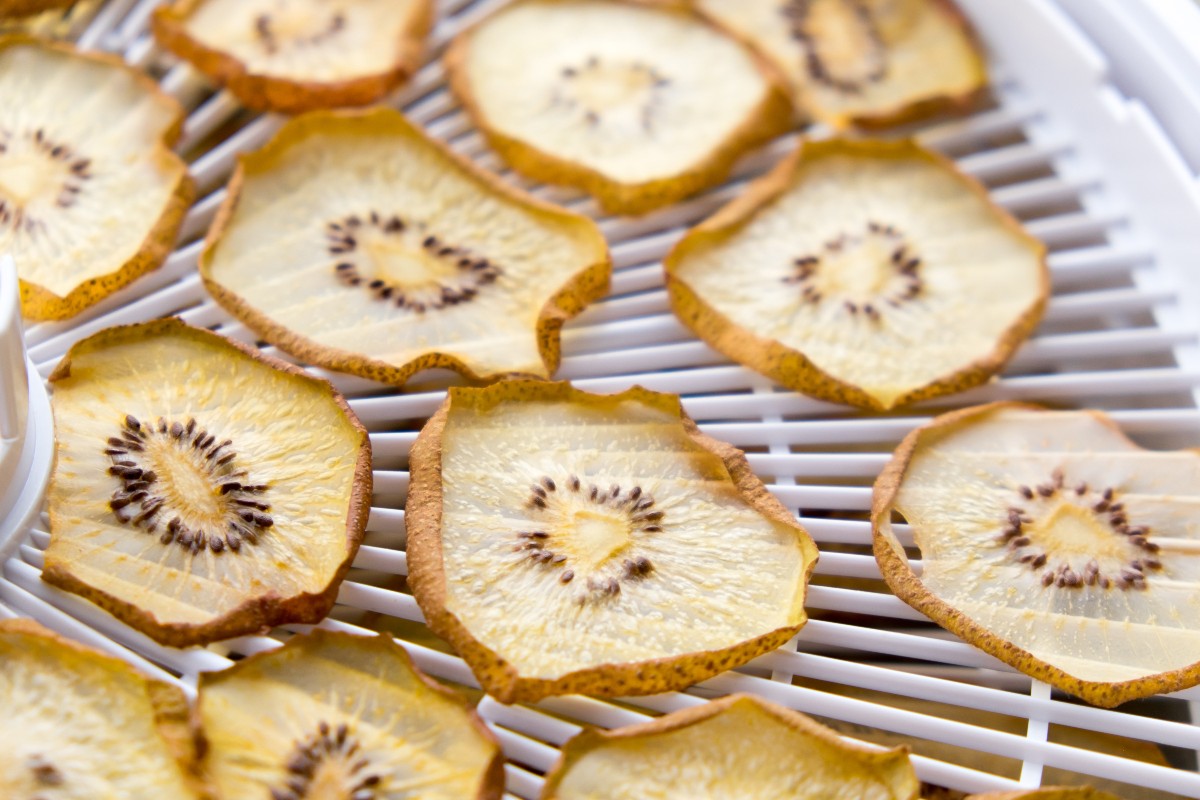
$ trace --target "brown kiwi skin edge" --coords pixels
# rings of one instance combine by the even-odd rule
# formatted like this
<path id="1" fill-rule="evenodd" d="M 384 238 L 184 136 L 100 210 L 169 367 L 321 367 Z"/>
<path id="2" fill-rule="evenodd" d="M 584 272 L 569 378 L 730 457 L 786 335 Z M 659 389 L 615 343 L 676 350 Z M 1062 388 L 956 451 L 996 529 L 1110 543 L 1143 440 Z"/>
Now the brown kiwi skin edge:
<path id="1" fill-rule="evenodd" d="M 413 661 L 408 652 L 386 633 L 366 636 L 316 628 L 305 634 L 298 634 L 297 642 L 304 640 L 319 642 L 345 643 L 349 646 L 380 648 L 401 660 L 424 685 L 462 708 L 474 730 L 494 747 L 495 751 L 484 773 L 478 791 L 471 800 L 500 800 L 504 793 L 506 756 L 498 740 L 463 694 L 442 684 L 423 672 Z M 200 673 L 198 679 L 199 698 L 192 708 L 193 725 L 199 730 L 204 729 L 200 708 L 206 688 L 234 677 L 247 665 L 269 657 L 275 650 L 268 650 L 251 655 L 220 671 Z"/>
<path id="2" fill-rule="evenodd" d="M 119 55 L 79 51 L 70 44 L 43 39 L 24 34 L 0 34 L 0 51 L 15 46 L 30 46 L 63 53 L 98 64 L 117 67 L 129 74 L 152 96 L 154 102 L 172 108 L 173 122 L 157 144 L 156 156 L 169 168 L 181 168 L 180 177 L 170 198 L 135 254 L 112 271 L 81 282 L 63 297 L 40 285 L 24 279 L 19 280 L 21 309 L 24 317 L 31 321 L 60 321 L 73 317 L 140 277 L 159 268 L 171 252 L 179 229 L 195 197 L 195 185 L 183 161 L 170 149 L 178 141 L 186 114 L 176 99 L 165 93 L 153 79 L 128 65 Z"/>
<path id="3" fill-rule="evenodd" d="M 938 416 L 929 423 L 910 432 L 902 441 L 874 484 L 871 516 L 874 554 L 886 584 L 904 602 L 969 643 L 1024 673 L 1096 706 L 1111 708 L 1132 700 L 1185 689 L 1200 684 L 1200 663 L 1178 669 L 1120 682 L 1103 682 L 1082 680 L 1038 658 L 1028 651 L 999 637 L 928 590 L 912 569 L 902 544 L 883 526 L 890 522 L 895 500 L 913 456 L 924 438 L 939 435 L 945 430 L 1001 410 L 1010 409 L 1046 412 L 1046 407 L 1034 404 L 1002 401 L 960 409 Z M 1101 412 L 1087 410 L 1095 419 L 1130 441 L 1111 418 Z"/>
<path id="4" fill-rule="evenodd" d="M 409 584 L 431 630 L 449 643 L 464 658 L 486 691 L 502 703 L 533 702 L 552 695 L 583 694 L 605 697 L 654 694 L 681 689 L 735 667 L 785 644 L 808 621 L 802 604 L 817 558 L 816 544 L 788 510 L 763 486 L 739 449 L 706 436 L 684 412 L 678 397 L 634 387 L 618 394 L 603 396 L 604 402 L 639 401 L 677 415 L 692 441 L 722 459 L 740 496 L 759 514 L 795 530 L 807 563 L 795 603 L 796 622 L 723 649 L 697 652 L 656 659 L 589 667 L 552 679 L 524 677 L 500 655 L 477 640 L 463 623 L 446 608 L 447 587 L 441 538 L 442 510 L 441 440 L 454 399 L 470 392 L 472 402 L 483 403 L 518 399 L 557 400 L 597 398 L 564 382 L 513 380 L 478 389 L 451 388 L 448 398 L 422 430 L 410 453 L 410 488 L 405 512 L 408 534 Z"/>
<path id="5" fill-rule="evenodd" d="M 444 58 L 451 88 L 491 146 L 512 168 L 531 179 L 578 188 L 593 196 L 605 212 L 624 215 L 640 215 L 672 204 L 721 182 L 741 155 L 787 131 L 794 125 L 794 115 L 785 85 L 777 69 L 755 50 L 736 38 L 729 36 L 748 50 L 768 86 L 764 99 L 736 129 L 702 159 L 680 174 L 638 183 L 620 182 L 589 166 L 547 153 L 517 137 L 508 135 L 491 126 L 472 90 L 467 74 L 466 61 L 475 28 L 488 22 L 486 18 L 454 38 Z M 728 36 L 727 32 L 702 15 L 688 2 L 681 0 L 613 0 L 626 5 L 654 8 L 694 19 Z M 511 5 L 530 0 L 517 0 L 495 11 L 500 14 Z"/>
<path id="6" fill-rule="evenodd" d="M 908 765 L 910 748 L 906 745 L 886 750 L 868 748 L 845 740 L 831 730 L 800 713 L 772 703 L 754 695 L 739 693 L 673 712 L 647 722 L 609 730 L 587 728 L 567 742 L 554 766 L 547 774 L 540 800 L 557 800 L 557 790 L 573 765 L 587 754 L 610 743 L 630 741 L 669 733 L 706 721 L 741 703 L 750 703 L 782 724 L 805 735 L 814 737 L 839 750 L 852 752 L 856 758 L 875 763 L 879 772 Z M 907 769 L 913 785 L 911 793 L 894 800 L 917 800 L 919 785 L 910 764 Z"/>
<path id="7" fill-rule="evenodd" d="M 432 0 L 418 0 L 419 7 L 408 28 L 401 33 L 396 60 L 390 68 L 382 72 L 330 83 L 287 79 L 250 72 L 243 62 L 228 53 L 204 44 L 187 33 L 185 21 L 206 0 L 178 0 L 174 4 L 158 7 L 151 19 L 151 27 L 156 40 L 161 46 L 190 63 L 216 83 L 225 87 L 245 106 L 255 111 L 272 111 L 285 114 L 296 114 L 317 109 L 368 105 L 380 101 L 409 78 L 420 65 L 425 39 L 434 22 L 434 5 Z"/>
<path id="8" fill-rule="evenodd" d="M 154 725 L 173 759 L 179 766 L 185 781 L 192 791 L 189 797 L 174 800 L 220 800 L 198 764 L 204 750 L 204 741 L 201 731 L 192 718 L 187 697 L 177 686 L 146 676 L 124 661 L 60 635 L 31 619 L 15 618 L 0 621 L 0 633 L 43 638 L 68 651 L 80 659 L 107 664 L 112 668 L 137 674 L 143 682 L 147 698 L 154 711 Z"/>
<path id="9" fill-rule="evenodd" d="M 1016 219 L 990 201 L 983 186 L 957 169 L 951 161 L 909 140 L 897 141 L 834 139 L 823 141 L 806 141 L 764 176 L 753 182 L 747 191 L 685 234 L 664 259 L 665 282 L 672 310 L 682 323 L 717 351 L 789 388 L 816 398 L 882 412 L 978 386 L 1000 371 L 1041 320 L 1052 288 L 1044 244 L 1027 233 Z M 679 275 L 681 263 L 695 252 L 727 240 L 788 190 L 794 175 L 811 159 L 839 153 L 892 158 L 922 158 L 952 172 L 990 206 L 1006 229 L 1030 245 L 1040 262 L 1039 297 L 1000 335 L 991 351 L 953 372 L 906 393 L 886 404 L 865 389 L 840 379 L 819 368 L 799 350 L 747 330 L 709 304 Z"/>
<path id="10" fill-rule="evenodd" d="M 89 347 L 112 340 L 175 334 L 214 339 L 248 357 L 266 365 L 323 386 L 359 435 L 358 456 L 346 520 L 346 555 L 323 591 L 283 597 L 274 592 L 251 598 L 222 616 L 201 624 L 160 622 L 150 611 L 97 589 L 76 577 L 67 564 L 50 564 L 43 570 L 42 577 L 47 583 L 83 597 L 160 644 L 179 648 L 206 644 L 243 635 L 268 632 L 272 626 L 294 623 L 314 624 L 324 619 L 335 603 L 339 586 L 347 574 L 363 538 L 370 509 L 373 481 L 370 440 L 367 431 L 339 392 L 327 381 L 310 375 L 296 366 L 264 354 L 256 349 L 206 330 L 193 327 L 176 318 L 167 318 L 144 323 L 111 327 L 74 344 L 47 379 L 52 384 L 70 376 L 72 354 L 81 346 Z M 50 524 L 52 538 L 56 516 L 52 511 Z"/>
<path id="11" fill-rule="evenodd" d="M 563 221 L 575 229 L 575 235 L 587 242 L 592 257 L 547 300 L 538 314 L 535 334 L 545 372 L 527 377 L 550 377 L 561 363 L 561 327 L 609 291 L 613 263 L 603 234 L 591 219 L 534 197 L 510 185 L 429 137 L 398 111 L 382 107 L 363 110 L 314 111 L 291 121 L 257 152 L 240 154 L 224 200 L 209 231 L 198 267 L 207 292 L 225 309 L 272 344 L 307 363 L 393 385 L 403 385 L 419 372 L 436 368 L 450 369 L 479 384 L 514 376 L 516 373 L 495 373 L 435 348 L 399 365 L 321 344 L 276 322 L 212 277 L 211 263 L 234 216 L 246 177 L 272 168 L 296 140 L 332 125 L 358 122 L 382 133 L 416 137 L 431 146 L 452 168 L 463 173 L 484 191 L 520 205 L 524 210 Z"/>

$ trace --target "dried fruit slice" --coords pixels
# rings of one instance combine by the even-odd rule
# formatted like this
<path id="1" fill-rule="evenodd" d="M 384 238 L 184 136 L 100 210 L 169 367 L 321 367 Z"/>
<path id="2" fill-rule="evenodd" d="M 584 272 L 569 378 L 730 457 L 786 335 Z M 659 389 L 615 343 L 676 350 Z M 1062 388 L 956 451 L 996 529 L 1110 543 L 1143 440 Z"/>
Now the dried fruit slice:
<path id="1" fill-rule="evenodd" d="M 911 142 L 832 140 L 806 143 L 747 192 L 687 234 L 665 259 L 669 297 L 676 316 L 715 349 L 793 389 L 824 399 L 884 410 L 978 385 L 1000 369 L 1040 319 L 1050 290 L 1044 246 L 989 200 L 982 186 L 957 171 L 949 161 Z"/>
<path id="2" fill-rule="evenodd" d="M 154 12 L 153 29 L 159 44 L 185 59 L 252 109 L 294 113 L 320 108 L 366 105 L 380 100 L 407 79 L 419 64 L 423 40 L 433 20 L 432 0 L 181 0 Z"/>
<path id="3" fill-rule="evenodd" d="M 875 530 L 875 553 L 888 584 L 906 602 L 971 643 L 1024 672 L 1097 705 L 1110 707 L 1131 699 L 1190 687 L 1200 682 L 1200 621 L 1193 612 L 1200 569 L 1199 452 L 1146 452 L 1123 436 L 1109 418 L 1098 412 L 1059 412 L 1001 403 L 946 414 L 908 435 L 876 483 L 872 517 Z M 891 528 L 896 513 L 911 525 L 922 558 L 919 578 Z"/>
<path id="4" fill-rule="evenodd" d="M 683 411 L 678 397 L 635 388 L 610 397 L 588 394 L 563 383 L 512 381 L 481 389 L 455 389 L 421 433 L 411 453 L 411 482 L 406 515 L 410 584 L 432 630 L 455 646 L 487 691 L 503 702 L 530 701 L 554 694 L 637 695 L 680 689 L 784 644 L 806 621 L 803 603 L 818 551 L 806 532 L 751 472 L 741 451 L 703 435 Z"/>
<path id="5" fill-rule="evenodd" d="M 210 292 L 227 309 L 270 342 L 311 363 L 383 381 L 402 384 L 422 368 L 446 367 L 480 380 L 514 372 L 546 377 L 558 367 L 561 324 L 606 292 L 612 267 L 603 235 L 590 219 L 528 197 L 450 153 L 393 110 L 379 109 L 366 112 L 320 112 L 290 121 L 264 149 L 242 157 L 201 259 L 200 271 Z"/>
<path id="6" fill-rule="evenodd" d="M 850 126 L 885 127 L 970 106 L 987 87 L 987 69 L 980 47 L 964 16 L 950 0 L 697 0 L 701 10 L 759 49 L 787 76 L 797 107 L 839 130 Z"/>
<path id="7" fill-rule="evenodd" d="M 362 538 L 371 496 L 370 447 L 367 434 L 339 394 L 326 382 L 217 335 L 171 319 L 104 330 L 74 345 L 52 374 L 57 458 L 48 494 L 51 534 L 43 575 L 48 582 L 81 595 L 160 642 L 176 647 L 209 642 L 288 622 L 317 622 L 328 612 Z"/>
<path id="8" fill-rule="evenodd" d="M 79 0 L 0 0 L 0 18 L 17 18 L 33 16 L 52 10 L 66 10 L 75 4 Z"/>
<path id="9" fill-rule="evenodd" d="M 283 647 L 250 657 L 221 672 L 200 674 L 198 710 L 209 745 L 205 765 L 224 798 L 386 800 L 417 797 L 427 800 L 500 799 L 504 783 L 503 756 L 497 742 L 459 694 L 437 684 L 415 669 L 406 652 L 388 636 L 366 637 L 317 630 L 309 635 L 292 637 Z"/>
<path id="10" fill-rule="evenodd" d="M 199 799 L 210 797 L 206 787 L 198 777 L 196 739 L 190 726 L 187 700 L 182 691 L 169 684 L 147 678 L 122 661 L 63 638 L 27 619 L 0 621 L 0 728 L 5 745 L 0 760 L 0 796 L 7 798 L 126 798 L 130 800 Z"/>
<path id="11" fill-rule="evenodd" d="M 0 36 L 0 187 L 0 251 L 12 253 L 20 275 L 22 313 L 31 320 L 67 319 L 163 263 L 194 192 L 184 162 L 169 149 L 179 132 L 183 112 L 177 102 L 160 91 L 154 82 L 113 56 L 79 53 L 71 47 L 20 36 Z"/>
<path id="12" fill-rule="evenodd" d="M 969 795 L 965 800 L 1122 800 L 1119 797 L 1110 793 L 1089 787 L 1050 786 L 1037 789 Z"/>
<path id="13" fill-rule="evenodd" d="M 801 800 L 805 798 L 860 798 L 864 800 L 916 800 L 920 785 L 904 748 L 877 750 L 846 742 L 831 730 L 798 713 L 749 695 L 732 695 L 715 701 L 666 715 L 653 721 L 607 731 L 587 730 L 567 742 L 543 789 L 542 800 L 632 800 L 651 797 L 661 800 L 691 800 L 695 798 L 744 798 L 750 800 Z"/>
<path id="14" fill-rule="evenodd" d="M 669 204 L 720 181 L 743 151 L 784 131 L 792 122 L 785 90 L 761 58 L 699 18 L 686 4 L 611 0 L 517 0 L 456 39 L 446 58 L 453 88 L 494 148 L 516 169 L 536 179 L 579 187 L 596 196 L 603 208 L 616 213 L 639 213 Z"/>

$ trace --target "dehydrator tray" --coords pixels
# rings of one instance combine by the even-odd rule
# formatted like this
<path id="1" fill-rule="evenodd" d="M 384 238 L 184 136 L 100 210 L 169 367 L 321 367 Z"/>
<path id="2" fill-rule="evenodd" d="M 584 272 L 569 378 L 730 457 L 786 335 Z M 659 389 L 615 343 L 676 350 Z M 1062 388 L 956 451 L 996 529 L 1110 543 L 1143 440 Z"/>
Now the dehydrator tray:
<path id="1" fill-rule="evenodd" d="M 507 797 L 535 798 L 561 744 L 584 724 L 613 727 L 736 691 L 752 692 L 830 723 L 851 737 L 884 743 L 912 742 L 921 780 L 959 792 L 993 790 L 1052 783 L 1095 783 L 1127 797 L 1200 796 L 1198 688 L 1112 710 L 1088 707 L 1014 671 L 935 626 L 886 590 L 870 551 L 869 507 L 872 481 L 904 434 L 939 411 L 999 398 L 1106 409 L 1141 444 L 1174 448 L 1200 445 L 1200 98 L 1200 58 L 1165 33 L 1199 25 L 1200 13 L 1183 0 L 959 0 L 989 49 L 994 99 L 971 117 L 913 130 L 922 141 L 955 159 L 1049 246 L 1054 292 L 1045 321 L 997 381 L 974 390 L 887 415 L 864 414 L 789 392 L 722 357 L 690 335 L 668 310 L 660 260 L 685 229 L 733 197 L 795 144 L 788 135 L 742 161 L 726 184 L 680 205 L 639 218 L 605 217 L 592 201 L 571 191 L 531 184 L 504 169 L 448 92 L 438 57 L 452 36 L 500 4 L 493 0 L 442 0 L 423 69 L 390 100 L 436 137 L 535 194 L 595 216 L 609 239 L 616 267 L 610 295 L 564 328 L 561 377 L 591 391 L 617 391 L 635 384 L 682 395 L 685 407 L 707 433 L 741 447 L 773 493 L 798 516 L 822 549 L 808 604 L 812 619 L 790 645 L 684 692 L 611 701 L 569 696 L 507 707 L 483 695 L 477 709 L 506 749 Z M 82 46 L 115 52 L 151 73 L 190 110 L 178 149 L 201 189 L 167 264 L 69 322 L 32 325 L 23 333 L 34 375 L 45 377 L 72 343 L 103 327 L 171 315 L 251 344 L 256 338 L 209 299 L 196 272 L 197 257 L 238 152 L 263 144 L 282 119 L 249 113 L 156 47 L 146 25 L 154 0 L 86 1 L 57 25 Z M 430 675 L 475 688 L 470 670 L 424 629 L 419 608 L 405 586 L 404 515 L 408 452 L 419 428 L 443 398 L 444 375 L 404 391 L 312 368 L 338 386 L 372 434 L 375 491 L 366 538 L 326 629 L 391 631 Z M 197 673 L 227 666 L 232 658 L 270 648 L 302 625 L 189 651 L 161 647 L 85 602 L 40 581 L 46 534 L 44 517 L 16 541 L 0 581 L 0 613 L 33 617 L 54 630 L 117 655 L 193 693 Z M 27 423 L 45 453 L 48 419 L 39 411 Z"/>

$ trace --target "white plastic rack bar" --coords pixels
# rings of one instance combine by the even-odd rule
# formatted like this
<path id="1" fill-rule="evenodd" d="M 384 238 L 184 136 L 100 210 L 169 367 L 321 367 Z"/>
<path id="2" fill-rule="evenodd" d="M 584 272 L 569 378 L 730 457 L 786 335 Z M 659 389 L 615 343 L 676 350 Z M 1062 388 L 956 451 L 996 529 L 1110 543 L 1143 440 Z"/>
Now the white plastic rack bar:
<path id="1" fill-rule="evenodd" d="M 1093 709 L 1058 695 L 945 632 L 887 592 L 870 553 L 869 485 L 899 439 L 939 410 L 1002 397 L 1106 408 L 1132 436 L 1166 448 L 1200 444 L 1200 138 L 1200 58 L 1164 38 L 1167 28 L 1200 30 L 1200 12 L 1185 0 L 960 0 L 993 54 L 994 103 L 971 117 L 926 128 L 916 134 L 988 184 L 994 197 L 1048 243 L 1055 293 L 1043 325 L 1000 378 L 987 386 L 895 415 L 873 416 L 785 391 L 698 343 L 669 313 L 659 262 L 684 230 L 734 196 L 796 143 L 791 134 L 743 160 L 725 185 L 672 208 L 634 219 L 602 215 L 591 200 L 574 191 L 535 184 L 504 169 L 448 92 L 437 56 L 452 36 L 500 4 L 500 0 L 441 2 L 427 63 L 391 101 L 453 147 L 538 195 L 595 216 L 609 238 L 616 266 L 611 295 L 565 328 L 563 375 L 593 391 L 617 391 L 635 383 L 678 394 L 705 431 L 748 450 L 751 465 L 815 537 L 823 553 L 808 607 L 818 614 L 788 646 L 688 691 L 614 703 L 582 697 L 554 698 L 533 706 L 505 706 L 485 697 L 478 710 L 506 748 L 508 797 L 535 798 L 561 744 L 584 724 L 615 727 L 732 691 L 750 691 L 824 719 L 911 739 L 923 755 L 914 759 L 923 780 L 965 792 L 1032 786 L 1047 778 L 1103 783 L 1128 797 L 1200 796 L 1200 727 L 1155 715 L 1155 708 L 1184 706 L 1194 721 L 1198 688 L 1165 700 L 1119 710 Z M 115 52 L 153 72 L 190 111 L 180 148 L 202 190 L 168 264 L 69 322 L 34 325 L 25 332 L 29 358 L 43 378 L 72 343 L 106 326 L 173 314 L 246 342 L 256 338 L 208 298 L 195 272 L 201 239 L 221 200 L 236 154 L 259 146 L 279 127 L 280 117 L 258 115 L 217 141 L 241 111 L 233 99 L 157 49 L 146 27 L 155 0 L 109 0 L 73 18 L 79 43 Z M 411 594 L 394 588 L 407 573 L 403 505 L 408 483 L 407 459 L 418 425 L 441 403 L 442 391 L 400 392 L 368 381 L 309 368 L 339 386 L 372 434 L 376 489 L 365 541 L 326 628 L 360 632 L 375 614 L 416 623 L 423 617 Z M 190 651 L 161 647 L 89 605 L 40 581 L 41 555 L 49 540 L 43 517 L 2 569 L 0 614 L 29 616 L 192 690 L 198 672 L 226 667 L 230 656 L 267 650 L 301 626 Z M 1192 753 L 1194 765 L 1181 767 L 1088 749 L 1071 730 L 1108 737 L 1114 751 L 1130 739 Z M 477 687 L 467 666 L 451 655 L 400 639 L 423 669 L 444 680 Z"/>

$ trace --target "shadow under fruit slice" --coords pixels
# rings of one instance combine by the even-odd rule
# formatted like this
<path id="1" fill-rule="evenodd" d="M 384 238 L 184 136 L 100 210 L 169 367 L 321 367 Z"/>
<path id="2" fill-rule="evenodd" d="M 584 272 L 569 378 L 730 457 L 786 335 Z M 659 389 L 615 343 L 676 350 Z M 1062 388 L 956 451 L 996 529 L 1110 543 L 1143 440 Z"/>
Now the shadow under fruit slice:
<path id="1" fill-rule="evenodd" d="M 947 111 L 966 110 L 988 84 L 986 64 L 977 41 L 961 11 L 949 0 L 698 0 L 699 9 L 762 51 L 789 80 L 797 108 L 838 130 L 857 125 L 876 128 L 895 125 Z"/>
<path id="2" fill-rule="evenodd" d="M 461 695 L 434 682 L 415 668 L 406 652 L 388 636 L 366 637 L 318 630 L 293 637 L 281 648 L 252 656 L 225 670 L 200 674 L 198 709 L 208 747 L 204 765 L 223 797 L 281 800 L 391 800 L 398 797 L 427 800 L 499 800 L 504 786 L 504 757 L 497 742 Z"/>
<path id="3" fill-rule="evenodd" d="M 797 798 L 854 798 L 864 800 L 917 800 L 919 784 L 905 748 L 877 750 L 846 742 L 831 730 L 798 713 L 750 695 L 734 695 L 666 715 L 652 721 L 607 731 L 587 730 L 567 742 L 543 789 L 541 800 L 638 800 L 651 797 L 661 800 L 693 800 L 697 798 L 746 798 L 750 800 L 793 800 Z"/>
<path id="4" fill-rule="evenodd" d="M 818 551 L 806 532 L 753 474 L 739 450 L 703 435 L 683 411 L 678 397 L 635 388 L 612 396 L 591 395 L 563 383 L 509 381 L 483 389 L 451 389 L 447 400 L 422 431 L 411 453 L 411 485 L 406 510 L 410 584 L 432 630 L 455 646 L 486 690 L 502 702 L 531 701 L 550 695 L 573 693 L 613 696 L 651 694 L 686 687 L 782 645 L 805 623 L 804 597 Z"/>
<path id="5" fill-rule="evenodd" d="M 720 181 L 743 151 L 780 133 L 791 124 L 791 111 L 783 88 L 761 58 L 696 15 L 686 4 L 606 0 L 517 0 L 458 37 L 446 56 L 452 87 L 494 148 L 517 170 L 536 179 L 578 187 L 595 196 L 603 208 L 614 213 L 640 213 L 669 204 Z"/>
<path id="6" fill-rule="evenodd" d="M 7 798 L 124 798 L 128 800 L 200 800 L 211 796 L 197 774 L 196 738 L 189 722 L 188 702 L 180 688 L 146 677 L 125 662 L 60 637 L 29 619 L 0 621 L 0 736 L 6 744 L 0 759 L 0 796 Z"/>
<path id="7" fill-rule="evenodd" d="M 842 140 L 807 142 L 741 196 L 685 235 L 664 260 L 670 304 L 681 321 L 717 350 L 792 389 L 826 400 L 882 410 L 974 387 L 998 371 L 1040 320 L 1050 289 L 1044 246 L 1024 231 L 1017 221 L 990 201 L 983 186 L 959 172 L 951 162 L 909 141 Z"/>
<path id="8" fill-rule="evenodd" d="M 1057 411 L 1000 403 L 951 412 L 908 434 L 875 484 L 872 516 L 875 554 L 887 583 L 900 598 L 964 639 L 1023 672 L 1097 705 L 1110 707 L 1135 698 L 1187 688 L 1200 682 L 1200 624 L 1195 587 L 1200 577 L 1200 512 L 1196 503 L 1200 477 L 1200 452 L 1147 452 L 1128 440 L 1105 414 L 1087 411 Z M 908 522 L 920 552 L 920 571 L 914 570 L 892 527 L 896 518 Z"/>
<path id="9" fill-rule="evenodd" d="M 74 345 L 51 375 L 57 458 L 48 493 L 51 539 L 45 554 L 44 580 L 89 599 L 160 643 L 181 647 L 251 633 L 276 624 L 319 621 L 329 611 L 363 535 L 372 490 L 368 434 L 330 384 L 210 332 L 170 319 L 104 330 Z"/>
<path id="10" fill-rule="evenodd" d="M 57 320 L 73 316 L 141 275 L 161 266 L 194 193 L 185 163 L 169 149 L 179 133 L 183 109 L 155 83 L 114 56 L 80 53 L 70 46 L 14 35 L 0 37 L 0 184 L 0 251 L 12 254 L 19 272 L 22 315 L 31 320 Z"/>
<path id="11" fill-rule="evenodd" d="M 423 40 L 433 21 L 433 0 L 182 0 L 158 9 L 152 20 L 155 37 L 162 46 L 188 61 L 215 82 L 228 88 L 238 100 L 251 109 L 295 113 L 318 108 L 367 105 L 382 99 L 413 73 L 419 65 Z"/>
<path id="12" fill-rule="evenodd" d="M 445 367 L 479 380 L 516 372 L 547 377 L 559 366 L 561 325 L 607 291 L 612 266 L 603 236 L 593 221 L 525 195 L 450 153 L 392 109 L 363 112 L 315 112 L 290 122 L 260 151 L 242 156 L 201 258 L 200 270 L 209 291 L 224 307 L 273 344 L 310 363 L 400 385 L 421 369 Z"/>

